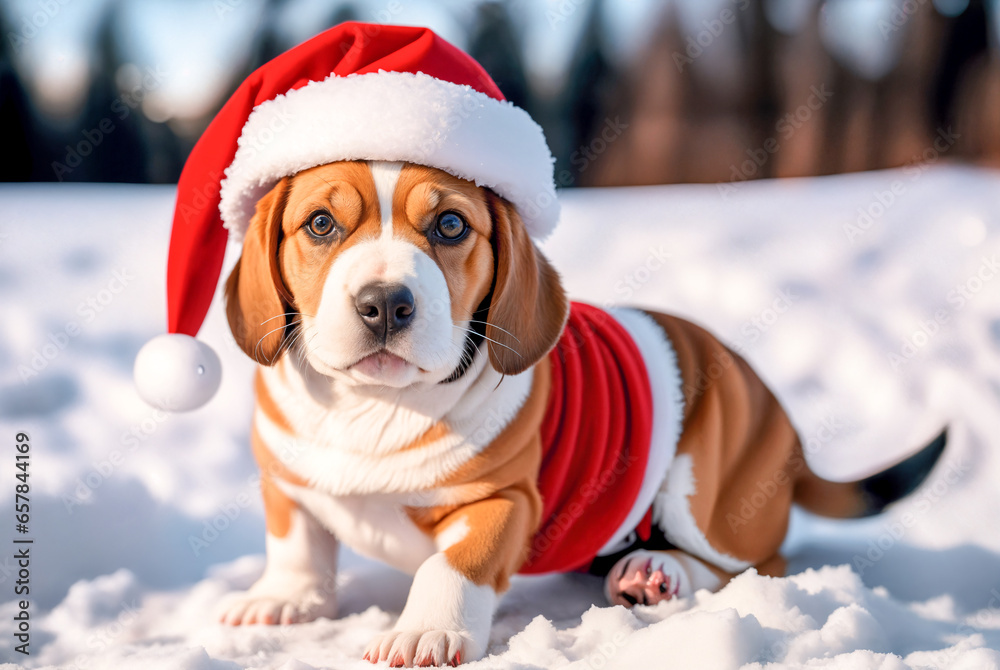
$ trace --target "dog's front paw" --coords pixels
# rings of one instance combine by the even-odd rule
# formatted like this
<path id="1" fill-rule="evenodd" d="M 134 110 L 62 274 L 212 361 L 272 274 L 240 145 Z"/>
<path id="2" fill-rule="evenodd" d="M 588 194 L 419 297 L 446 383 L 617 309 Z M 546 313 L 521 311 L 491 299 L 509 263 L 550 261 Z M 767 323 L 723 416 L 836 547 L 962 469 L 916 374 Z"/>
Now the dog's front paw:
<path id="1" fill-rule="evenodd" d="M 419 632 L 393 631 L 379 635 L 370 644 L 363 658 L 373 663 L 388 660 L 390 667 L 405 667 L 456 666 L 464 660 L 473 660 L 472 641 L 462 634 L 450 631 L 435 630 Z"/>
<path id="2" fill-rule="evenodd" d="M 230 595 L 218 608 L 218 621 L 224 624 L 233 626 L 254 624 L 283 625 L 308 622 L 322 617 L 333 618 L 337 615 L 337 604 L 334 596 L 318 588 L 289 589 L 284 591 L 268 589 L 259 589 L 255 587 L 244 593 Z"/>

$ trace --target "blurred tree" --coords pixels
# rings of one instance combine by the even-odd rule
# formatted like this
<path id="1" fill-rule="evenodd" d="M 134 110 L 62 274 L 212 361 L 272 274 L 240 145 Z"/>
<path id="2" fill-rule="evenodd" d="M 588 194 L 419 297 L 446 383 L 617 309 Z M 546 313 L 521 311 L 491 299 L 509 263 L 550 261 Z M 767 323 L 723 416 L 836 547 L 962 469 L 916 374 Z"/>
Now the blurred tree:
<path id="1" fill-rule="evenodd" d="M 871 143 L 864 169 L 876 169 L 887 166 L 897 166 L 912 161 L 919 152 L 933 141 L 934 127 L 929 101 L 938 61 L 945 20 L 936 11 L 923 11 L 912 17 L 901 37 L 899 61 L 878 84 L 871 111 Z"/>
<path id="2" fill-rule="evenodd" d="M 356 7 L 352 4 L 348 3 L 335 7 L 331 14 L 329 19 L 323 24 L 322 29 L 332 27 L 347 21 L 356 21 L 360 20 L 360 16 Z"/>
<path id="3" fill-rule="evenodd" d="M 0 35 L 4 36 L 3 43 L 0 47 L 0 127 L 5 129 L 2 149 L 3 159 L 0 163 L 0 181 L 25 181 L 33 178 L 33 154 L 41 149 L 39 140 L 34 129 L 30 104 L 13 63 L 11 51 L 11 41 L 5 37 L 10 34 L 3 16 L 0 16 Z"/>
<path id="4" fill-rule="evenodd" d="M 534 111 L 534 103 L 524 66 L 522 55 L 521 38 L 511 18 L 507 4 L 500 1 L 489 1 L 477 6 L 467 52 L 480 63 L 504 94 L 509 101 L 531 113 Z"/>
<path id="5" fill-rule="evenodd" d="M 746 64 L 746 86 L 742 101 L 750 127 L 751 151 L 764 148 L 770 140 L 776 141 L 775 132 L 780 110 L 780 86 L 776 56 L 777 32 L 765 16 L 763 2 L 756 2 L 740 13 L 736 24 L 740 29 L 742 52 L 740 60 Z M 775 162 L 768 151 L 767 159 L 760 165 L 756 176 L 762 178 L 773 177 L 775 172 Z"/>
<path id="6" fill-rule="evenodd" d="M 966 159 L 1000 164 L 1000 52 L 997 39 L 988 41 L 988 26 L 1000 4 L 974 0 L 956 18 L 943 18 L 930 2 L 907 5 L 906 11 L 893 3 L 888 21 L 880 19 L 882 67 L 864 68 L 871 42 L 853 41 L 854 54 L 843 54 L 843 42 L 836 51 L 821 39 L 821 27 L 830 30 L 828 11 L 838 0 L 817 1 L 800 27 L 781 35 L 766 18 L 761 0 L 750 0 L 732 21 L 719 10 L 704 8 L 701 25 L 680 21 L 670 4 L 659 11 L 659 26 L 646 48 L 622 72 L 614 94 L 598 116 L 621 113 L 630 125 L 623 138 L 597 159 L 581 183 L 589 186 L 683 182 L 735 182 L 769 176 L 803 176 L 897 167 L 919 160 Z M 949 137 L 943 151 L 937 137 L 953 125 L 958 138 Z M 736 51 L 723 55 L 732 48 L 730 23 L 737 27 Z"/>
<path id="7" fill-rule="evenodd" d="M 670 183 L 677 181 L 726 181 L 733 167 L 744 159 L 744 149 L 751 141 L 745 123 L 738 112 L 746 85 L 740 66 L 715 70 L 721 52 L 732 49 L 737 37 L 731 28 L 711 37 L 708 47 L 698 44 L 698 33 L 687 33 L 680 17 L 673 5 L 668 5 L 657 18 L 651 39 L 618 76 L 608 105 L 599 116 L 619 121 L 613 139 L 600 154 L 592 153 L 580 185 L 620 185 Z"/>
<path id="8" fill-rule="evenodd" d="M 35 179 L 66 181 L 101 181 L 141 183 L 149 181 L 148 161 L 158 148 L 147 148 L 139 128 L 142 118 L 141 103 L 148 91 L 143 87 L 141 75 L 135 76 L 129 91 L 121 91 L 116 79 L 125 64 L 119 53 L 116 34 L 117 3 L 110 3 L 103 12 L 96 36 L 91 83 L 81 112 L 69 123 L 47 123 L 45 129 L 50 150 L 45 158 L 43 173 Z"/>
<path id="9" fill-rule="evenodd" d="M 212 111 L 212 117 L 234 93 L 250 74 L 285 50 L 277 30 L 281 13 L 287 0 L 265 0 L 254 33 L 247 37 L 245 54 L 241 66 L 234 68 L 231 79 L 218 99 L 218 108 Z M 211 118 L 207 118 L 201 125 L 206 127 Z"/>
<path id="10" fill-rule="evenodd" d="M 90 133 L 91 138 L 95 137 L 94 129 L 103 136 L 99 146 L 95 146 L 92 155 L 85 160 L 78 175 L 74 175 L 74 180 L 128 182 L 140 183 L 149 181 L 148 165 L 150 156 L 161 152 L 164 147 L 148 146 L 139 127 L 145 119 L 142 110 L 142 101 L 161 83 L 140 74 L 122 88 L 116 80 L 125 63 L 120 52 L 117 35 L 119 10 L 118 2 L 108 3 L 101 20 L 97 34 L 96 55 L 93 81 L 82 116 L 77 136 L 89 141 L 83 133 Z M 104 132 L 103 128 L 111 128 L 111 132 Z"/>
<path id="11" fill-rule="evenodd" d="M 1000 165 L 1000 33 L 1000 15 L 1000 3 L 987 4 L 980 0 L 972 0 L 964 12 L 950 21 L 934 92 L 934 121 L 937 127 L 946 129 L 952 125 L 960 136 L 956 138 L 955 153 L 985 163 Z M 989 25 L 995 26 L 991 41 Z"/>
<path id="12" fill-rule="evenodd" d="M 285 45 L 280 38 L 277 29 L 279 18 L 288 0 L 266 0 L 254 35 L 252 39 L 247 64 L 243 73 L 233 90 L 252 72 L 285 51 L 289 45 Z"/>
<path id="13" fill-rule="evenodd" d="M 775 74 L 779 81 L 780 111 L 774 127 L 775 136 L 781 149 L 774 154 L 774 177 L 798 177 L 817 174 L 821 171 L 825 158 L 822 148 L 829 121 L 828 99 L 818 111 L 808 107 L 808 102 L 816 87 L 822 92 L 826 89 L 835 97 L 838 92 L 829 86 L 832 67 L 832 60 L 822 45 L 819 26 L 820 4 L 816 1 L 809 9 L 799 31 L 784 35 L 776 34 Z M 804 104 L 811 115 L 810 119 L 802 120 L 799 110 Z"/>
<path id="14" fill-rule="evenodd" d="M 598 149 L 603 153 L 607 140 L 600 136 L 611 108 L 616 89 L 617 74 L 607 55 L 602 15 L 605 9 L 604 0 L 591 0 L 583 31 L 573 54 L 558 109 L 561 118 L 559 126 L 564 129 L 562 144 L 556 153 L 557 163 L 557 173 L 569 177 L 558 182 L 560 186 L 577 185 L 583 177 Z M 597 143 L 595 147 L 590 146 L 592 142 Z"/>
<path id="15" fill-rule="evenodd" d="M 931 91 L 933 123 L 940 126 L 955 122 L 956 106 L 958 91 L 969 68 L 988 54 L 987 12 L 982 0 L 971 0 L 969 5 L 959 16 L 947 19 L 947 26 L 943 37 L 936 80 Z"/>

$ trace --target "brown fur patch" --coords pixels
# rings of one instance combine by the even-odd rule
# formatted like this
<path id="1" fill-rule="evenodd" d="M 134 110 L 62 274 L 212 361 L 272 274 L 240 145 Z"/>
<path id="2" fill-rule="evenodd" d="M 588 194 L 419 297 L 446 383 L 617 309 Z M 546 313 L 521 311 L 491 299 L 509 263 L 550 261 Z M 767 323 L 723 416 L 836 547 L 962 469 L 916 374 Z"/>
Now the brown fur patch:
<path id="1" fill-rule="evenodd" d="M 506 488 L 490 497 L 464 506 L 454 512 L 442 522 L 446 528 L 452 520 L 465 520 L 470 529 L 466 538 L 447 548 L 444 553 L 450 565 L 475 584 L 492 586 L 497 593 L 508 590 L 510 576 L 518 570 L 528 555 L 528 544 L 538 524 L 541 502 L 533 482 L 525 480 L 518 485 Z"/>
<path id="2" fill-rule="evenodd" d="M 279 478 L 297 486 L 308 486 L 307 482 L 293 472 L 272 453 L 254 427 L 251 438 L 252 449 L 261 473 L 261 491 L 264 503 L 266 527 L 269 533 L 277 537 L 285 537 L 290 527 L 292 510 L 298 509 L 296 503 L 286 496 L 276 483 Z M 256 403 L 257 409 L 284 431 L 291 434 L 292 430 L 286 419 L 274 403 L 262 378 L 262 373 L 258 370 L 255 379 Z"/>
<path id="3" fill-rule="evenodd" d="M 421 435 L 415 440 L 401 449 L 401 451 L 417 449 L 423 448 L 446 437 L 451 434 L 451 429 L 445 421 L 438 421 L 433 424 Z"/>
<path id="4" fill-rule="evenodd" d="M 651 312 L 650 316 L 663 328 L 674 347 L 682 377 L 685 405 L 682 433 L 677 448 L 677 455 L 686 454 L 692 458 L 696 493 L 688 500 L 696 524 L 715 549 L 755 565 L 777 566 L 774 559 L 785 537 L 795 482 L 807 469 L 797 434 L 777 400 L 746 362 L 699 326 L 673 316 Z"/>
<path id="5" fill-rule="evenodd" d="M 569 314 L 569 303 L 556 271 L 536 247 L 515 208 L 509 203 L 493 193 L 488 193 L 491 214 L 495 224 L 493 239 L 496 259 L 496 272 L 494 293 L 491 302 L 486 333 L 489 342 L 489 356 L 494 369 L 506 374 L 517 374 L 529 368 L 544 357 L 558 341 Z"/>
<path id="6" fill-rule="evenodd" d="M 425 252 L 438 264 L 448 283 L 453 321 L 463 322 L 472 318 L 472 313 L 489 292 L 493 275 L 493 256 L 490 240 L 493 227 L 484 189 L 437 169 L 407 164 L 402 170 L 397 183 L 393 201 L 393 234 L 410 242 Z M 471 229 L 466 238 L 456 245 L 430 243 L 429 236 L 439 215 L 450 210 L 461 215 Z"/>
<path id="7" fill-rule="evenodd" d="M 247 355 L 261 365 L 273 365 L 276 361 L 286 332 L 286 316 L 289 294 L 282 282 L 278 262 L 278 249 L 280 242 L 280 222 L 287 200 L 288 179 L 283 179 L 257 202 L 255 214 L 251 220 L 243 244 L 243 250 L 226 283 L 225 294 L 228 321 L 236 342 Z"/>
<path id="8" fill-rule="evenodd" d="M 491 584 L 499 593 L 509 586 L 509 577 L 517 571 L 528 555 L 531 540 L 540 522 L 542 505 L 536 482 L 541 460 L 540 428 L 551 387 L 550 366 L 546 358 L 535 367 L 531 392 L 518 413 L 489 446 L 447 478 L 436 485 L 435 489 L 450 488 L 457 504 L 407 509 L 411 519 L 426 532 L 438 536 L 453 524 L 464 520 L 470 528 L 466 537 L 446 550 L 449 563 L 476 584 Z"/>
<path id="9" fill-rule="evenodd" d="M 277 537 L 285 537 L 290 529 L 292 511 L 298 508 L 296 503 L 286 496 L 276 483 L 277 478 L 289 475 L 296 479 L 295 475 L 287 471 L 284 465 L 277 460 L 260 437 L 255 428 L 251 436 L 253 451 L 259 465 L 261 473 L 260 483 L 265 513 L 265 522 L 268 533 Z M 297 482 L 290 480 L 291 483 L 305 484 L 301 479 Z"/>
<path id="10" fill-rule="evenodd" d="M 292 179 L 282 224 L 285 237 L 280 249 L 282 277 L 292 296 L 291 302 L 296 311 L 314 316 L 318 310 L 326 278 L 332 264 L 340 254 L 362 241 L 377 238 L 380 233 L 380 216 L 376 187 L 368 165 L 363 162 L 338 162 L 309 169 L 298 174 Z M 305 229 L 314 212 L 328 211 L 341 229 L 329 243 L 317 243 Z"/>
<path id="11" fill-rule="evenodd" d="M 277 426 L 282 430 L 290 434 L 292 433 L 292 428 L 287 419 L 274 402 L 268 390 L 261 371 L 258 369 L 254 378 L 254 384 L 256 403 L 256 408 L 260 411 Z"/>

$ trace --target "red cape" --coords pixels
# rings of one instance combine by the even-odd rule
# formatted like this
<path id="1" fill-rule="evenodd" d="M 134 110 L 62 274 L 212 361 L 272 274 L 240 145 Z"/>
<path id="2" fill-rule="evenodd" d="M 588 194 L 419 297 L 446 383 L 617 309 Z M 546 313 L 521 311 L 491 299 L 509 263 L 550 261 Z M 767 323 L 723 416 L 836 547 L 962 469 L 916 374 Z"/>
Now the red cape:
<path id="1" fill-rule="evenodd" d="M 526 574 L 569 571 L 587 568 L 597 553 L 617 531 L 635 504 L 649 457 L 653 409 L 651 387 L 641 353 L 626 330 L 607 312 L 586 304 L 572 302 L 568 324 L 550 356 L 552 384 L 546 415 L 541 428 L 543 457 L 538 483 L 543 502 L 542 523 L 532 542 L 530 555 L 519 572 Z"/>

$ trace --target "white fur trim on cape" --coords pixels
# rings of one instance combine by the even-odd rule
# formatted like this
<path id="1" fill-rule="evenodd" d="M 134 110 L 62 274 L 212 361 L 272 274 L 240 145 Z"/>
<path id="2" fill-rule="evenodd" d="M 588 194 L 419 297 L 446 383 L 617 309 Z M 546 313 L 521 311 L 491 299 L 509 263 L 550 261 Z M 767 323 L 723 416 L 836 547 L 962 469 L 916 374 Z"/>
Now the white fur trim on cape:
<path id="1" fill-rule="evenodd" d="M 468 86 L 440 80 L 428 75 L 382 71 L 370 74 L 328 77 L 256 105 L 242 130 L 237 151 L 221 185 L 220 213 L 233 238 L 240 239 L 254 211 L 255 204 L 279 179 L 308 168 L 340 160 L 370 160 L 403 161 L 437 168 L 492 189 L 517 207 L 533 239 L 542 240 L 553 230 L 560 215 L 553 176 L 553 159 L 541 129 L 525 111 L 506 101 L 498 101 Z"/>
<path id="2" fill-rule="evenodd" d="M 614 553 L 630 543 L 630 535 L 653 504 L 674 458 L 681 431 L 684 408 L 681 375 L 674 350 L 663 330 L 648 314 L 636 309 L 609 309 L 608 311 L 629 334 L 642 355 L 652 391 L 653 413 L 650 452 L 640 490 L 629 515 L 598 554 L 603 555 Z"/>

